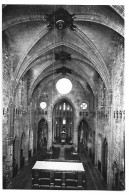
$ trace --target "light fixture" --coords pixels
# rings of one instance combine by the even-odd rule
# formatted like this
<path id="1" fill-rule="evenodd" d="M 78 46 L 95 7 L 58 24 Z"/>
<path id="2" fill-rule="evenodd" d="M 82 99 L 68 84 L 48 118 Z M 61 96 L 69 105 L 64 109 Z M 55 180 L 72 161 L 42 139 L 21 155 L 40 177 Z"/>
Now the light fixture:
<path id="1" fill-rule="evenodd" d="M 47 102 L 41 102 L 40 105 L 41 108 L 44 109 L 45 109 L 47 104 L 45 103 Z"/>
<path id="2" fill-rule="evenodd" d="M 80 107 L 83 109 L 86 109 L 87 108 L 87 104 L 86 103 L 82 103 Z"/>
<path id="3" fill-rule="evenodd" d="M 61 78 L 63 79 L 58 80 L 56 84 L 56 87 L 59 93 L 62 94 L 68 94 L 71 90 L 72 88 L 72 84 L 70 80 L 66 78 Z"/>

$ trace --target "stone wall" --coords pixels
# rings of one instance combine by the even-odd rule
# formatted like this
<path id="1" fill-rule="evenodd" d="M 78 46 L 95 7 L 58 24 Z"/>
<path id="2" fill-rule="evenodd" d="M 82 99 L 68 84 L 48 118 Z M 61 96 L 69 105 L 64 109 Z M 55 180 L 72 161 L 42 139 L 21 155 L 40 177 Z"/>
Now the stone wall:
<path id="1" fill-rule="evenodd" d="M 3 135 L 3 172 L 5 188 L 11 188 L 11 179 L 37 150 L 37 134 L 39 121 L 43 118 L 48 122 L 48 140 L 47 149 L 49 150 L 52 145 L 52 116 L 54 107 L 57 102 L 63 98 L 69 100 L 74 108 L 74 127 L 73 142 L 76 151 L 78 144 L 78 127 L 81 120 L 84 119 L 87 121 L 90 131 L 90 144 L 95 166 L 102 165 L 99 172 L 102 172 L 103 166 L 103 144 L 106 140 L 108 145 L 107 168 L 107 181 L 108 189 L 119 189 L 116 180 L 121 179 L 121 174 L 124 170 L 124 161 L 125 137 L 124 122 L 125 118 L 124 101 L 124 42 L 123 33 L 124 21 L 122 17 L 108 6 L 69 6 L 65 5 L 63 6 L 70 14 L 75 13 L 74 23 L 76 27 L 74 31 L 67 28 L 62 31 L 56 28 L 50 31 L 47 29 L 48 21 L 45 21 L 45 14 L 55 10 L 55 6 L 36 6 L 28 5 L 24 6 L 14 5 L 9 5 L 4 7 L 3 16 L 3 62 Z M 52 71 L 56 74 L 56 69 L 62 67 L 64 62 L 55 60 L 55 55 L 62 51 L 62 47 L 65 52 L 71 55 L 71 60 L 66 60 L 65 65 L 72 73 L 66 76 L 73 82 L 73 88 L 71 92 L 65 96 L 58 93 L 55 87 L 57 80 L 62 77 L 57 74 L 55 78 L 51 73 Z M 85 111 L 80 108 L 81 102 L 86 102 L 88 106 Z M 40 105 L 41 100 L 47 103 L 45 110 L 41 110 Z M 48 81 L 45 77 L 49 77 Z M 78 83 L 83 83 L 82 86 Z"/>
<path id="2" fill-rule="evenodd" d="M 124 126 L 125 126 L 124 122 L 125 118 L 124 101 L 124 47 L 124 43 L 123 38 L 118 35 L 115 35 L 112 39 L 111 46 L 108 50 L 109 59 L 108 60 L 108 68 L 110 72 L 111 78 L 111 88 L 109 92 L 107 92 L 103 82 L 100 78 L 98 84 L 99 88 L 98 93 L 98 109 L 96 121 L 97 121 L 96 130 L 96 141 L 97 147 L 96 154 L 96 158 L 97 168 L 98 166 L 98 159 L 101 163 L 102 166 L 102 160 L 103 162 L 102 156 L 103 146 L 103 142 L 105 138 L 107 139 L 108 147 L 108 157 L 107 162 L 108 160 L 107 175 L 107 181 L 108 187 L 109 189 L 113 188 L 116 189 L 115 183 L 114 185 L 115 176 L 114 176 L 116 172 L 121 173 L 124 169 L 124 135 L 125 131 Z M 117 167 L 114 173 L 114 166 Z M 101 166 L 101 170 L 102 172 L 102 168 Z"/>
<path id="3" fill-rule="evenodd" d="M 124 125 L 125 117 L 124 98 L 124 41 L 122 37 L 116 36 L 115 36 L 113 41 L 114 49 L 114 65 L 112 69 L 112 83 L 113 95 L 112 110 L 113 114 L 112 121 L 112 139 L 113 145 L 112 158 L 113 174 L 113 178 L 115 174 L 118 173 L 118 178 L 122 179 L 121 178 L 121 173 L 124 172 L 125 166 L 124 168 L 125 161 L 124 163 L 125 155 L 124 149 L 125 147 L 125 123 Z M 115 183 L 114 186 L 115 187 L 117 188 L 119 185 Z M 115 171 L 114 168 L 114 162 L 115 164 Z"/>
<path id="4" fill-rule="evenodd" d="M 33 127 L 35 129 L 33 129 L 35 136 L 36 139 L 37 135 L 38 125 L 39 119 L 40 121 L 43 116 L 47 121 L 48 123 L 48 128 L 49 134 L 48 139 L 48 147 L 49 149 L 52 145 L 52 118 L 54 106 L 56 103 L 62 99 L 65 99 L 71 102 L 74 108 L 74 128 L 73 141 L 74 145 L 78 146 L 78 129 L 79 123 L 85 116 L 83 116 L 83 111 L 80 106 L 82 104 L 80 103 L 86 102 L 88 106 L 86 111 L 89 113 L 91 112 L 92 114 L 93 110 L 93 106 L 91 102 L 89 101 L 92 97 L 93 98 L 91 94 L 86 94 L 84 90 L 80 84 L 76 81 L 70 78 L 71 81 L 73 85 L 72 89 L 70 93 L 66 95 L 63 95 L 58 92 L 56 88 L 56 83 L 58 79 L 56 79 L 53 81 L 51 81 L 44 86 L 44 88 L 42 88 L 42 82 L 40 85 L 34 93 L 33 96 L 33 109 L 34 107 L 37 111 L 37 112 L 34 117 L 34 114 L 33 116 L 35 119 L 35 123 Z M 47 107 L 46 107 L 43 112 L 41 108 L 40 107 L 40 103 L 41 101 L 45 101 L 47 103 Z M 90 113 L 87 117 L 87 119 L 88 121 L 90 117 Z M 36 148 L 36 140 L 34 141 L 35 143 L 35 150 Z M 82 115 L 80 115 L 80 112 L 82 112 Z M 92 125 L 92 121 L 91 119 L 91 123 Z"/>
<path id="5" fill-rule="evenodd" d="M 11 131 L 12 123 L 12 118 L 10 114 L 10 113 L 12 114 L 13 101 L 13 97 L 14 93 L 12 86 L 13 80 L 13 61 L 10 49 L 10 44 L 8 41 L 8 34 L 4 33 L 3 34 L 3 75 L 3 131 L 2 135 L 3 141 L 3 176 L 4 184 L 10 187 L 11 183 L 10 184 L 10 179 L 12 176 L 12 149 L 13 151 L 12 144 L 12 135 Z"/>
<path id="6" fill-rule="evenodd" d="M 10 50 L 10 43 L 7 35 L 3 34 L 4 37 L 3 42 L 3 170 L 4 184 L 4 188 L 10 188 L 11 186 L 11 179 L 14 175 L 14 171 L 18 173 L 21 167 L 21 163 L 20 159 L 21 155 L 21 139 L 24 132 L 25 138 L 25 140 L 23 146 L 23 155 L 25 158 L 25 162 L 29 161 L 28 160 L 28 149 L 27 150 L 25 149 L 30 147 L 28 147 L 29 140 L 30 120 L 30 116 L 28 104 L 28 99 L 27 94 L 28 96 L 27 87 L 27 79 L 24 79 L 18 83 L 17 89 L 15 86 L 14 75 L 14 60 L 12 50 Z"/>

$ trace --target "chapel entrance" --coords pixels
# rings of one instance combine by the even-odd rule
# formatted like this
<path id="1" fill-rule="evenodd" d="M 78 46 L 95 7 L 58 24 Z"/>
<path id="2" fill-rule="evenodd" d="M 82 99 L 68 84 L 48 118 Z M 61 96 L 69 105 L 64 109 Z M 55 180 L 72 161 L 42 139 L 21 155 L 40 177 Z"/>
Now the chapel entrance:
<path id="1" fill-rule="evenodd" d="M 74 112 L 73 108 L 71 104 L 68 100 L 62 99 L 64 100 L 59 101 L 55 106 L 53 112 L 53 139 L 54 143 L 62 143 L 67 144 L 72 142 L 73 126 L 73 122 Z"/>
<path id="2" fill-rule="evenodd" d="M 38 128 L 38 135 L 37 148 L 39 149 L 43 147 L 43 146 L 47 144 L 47 138 L 48 134 L 47 136 L 48 132 L 48 126 L 47 121 L 43 118 L 39 121 Z"/>
<path id="3" fill-rule="evenodd" d="M 82 119 L 79 124 L 78 129 L 78 143 L 82 143 L 87 147 L 88 142 L 89 130 L 88 124 L 85 119 Z"/>

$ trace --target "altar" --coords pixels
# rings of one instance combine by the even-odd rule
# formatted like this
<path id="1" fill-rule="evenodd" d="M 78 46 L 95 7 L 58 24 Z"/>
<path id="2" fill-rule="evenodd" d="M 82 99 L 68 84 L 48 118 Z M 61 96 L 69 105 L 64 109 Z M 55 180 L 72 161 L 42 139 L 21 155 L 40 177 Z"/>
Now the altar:
<path id="1" fill-rule="evenodd" d="M 65 143 L 66 141 L 66 139 L 67 135 L 65 131 L 63 131 L 59 134 L 62 134 L 60 135 L 61 139 L 61 143 Z"/>
<path id="2" fill-rule="evenodd" d="M 37 161 L 32 169 L 32 188 L 35 189 L 77 189 L 85 189 L 86 180 L 85 179 L 85 171 L 83 167 L 82 163 L 74 162 L 64 162 L 46 161 Z"/>

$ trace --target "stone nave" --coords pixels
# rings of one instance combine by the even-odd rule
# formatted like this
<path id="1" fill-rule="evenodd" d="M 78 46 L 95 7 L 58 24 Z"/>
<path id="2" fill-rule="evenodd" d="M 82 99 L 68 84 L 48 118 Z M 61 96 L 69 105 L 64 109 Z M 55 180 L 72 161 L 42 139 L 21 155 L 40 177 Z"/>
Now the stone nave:
<path id="1" fill-rule="evenodd" d="M 124 6 L 116 5 L 41 5 L 2 5 L 2 22 L 3 92 L 3 132 L 2 136 L 3 142 L 3 189 L 33 189 L 32 168 L 37 161 L 47 164 L 57 162 L 62 165 L 66 163 L 73 163 L 74 171 L 76 173 L 75 165 L 82 165 L 81 171 L 84 170 L 85 181 L 83 185 L 85 190 L 125 190 L 125 119 L 124 96 Z M 67 180 L 67 174 L 63 172 L 60 178 L 55 179 L 57 173 L 50 173 L 50 179 L 48 176 L 45 185 L 48 189 L 54 189 L 54 185 L 59 189 L 66 189 L 66 187 L 72 180 L 73 189 L 80 189 L 77 179 L 70 178 L 72 174 L 72 171 Z M 37 188 L 42 187 L 35 179 Z M 25 181 L 26 172 L 28 175 Z"/>

